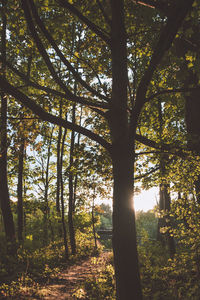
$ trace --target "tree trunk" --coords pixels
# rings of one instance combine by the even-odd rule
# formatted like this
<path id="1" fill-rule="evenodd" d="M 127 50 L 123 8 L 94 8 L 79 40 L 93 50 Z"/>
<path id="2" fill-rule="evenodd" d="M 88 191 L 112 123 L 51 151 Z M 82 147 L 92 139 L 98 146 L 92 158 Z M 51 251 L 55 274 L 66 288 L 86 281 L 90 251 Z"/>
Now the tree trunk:
<path id="1" fill-rule="evenodd" d="M 8 188 L 7 175 L 7 98 L 5 94 L 1 91 L 1 103 L 0 136 L 0 193 L 0 201 L 3 218 L 6 237 L 8 244 L 8 251 L 11 255 L 16 253 L 16 245 L 15 230 L 11 208 Z M 1 67 L 1 71 L 5 76 L 6 68 L 4 63 L 6 60 L 6 25 L 7 21 L 5 12 L 7 1 L 3 0 L 2 3 L 2 24 L 1 39 L 1 54 L 3 58 L 3 61 Z"/>
<path id="2" fill-rule="evenodd" d="M 1 135 L 0 168 L 0 199 L 2 214 L 3 216 L 4 226 L 6 237 L 8 244 L 8 250 L 9 252 L 13 252 L 15 247 L 16 240 L 15 235 L 15 230 L 12 212 L 11 210 L 9 194 L 7 176 L 7 120 L 7 99 L 4 93 L 1 93 L 1 122 L 0 127 L 1 131 Z"/>
<path id="3" fill-rule="evenodd" d="M 164 191 L 165 205 L 165 210 L 168 214 L 166 221 L 166 226 L 170 226 L 171 228 L 172 224 L 171 219 L 169 215 L 171 208 L 171 199 L 169 189 L 169 185 L 167 184 L 165 184 L 163 193 Z M 176 252 L 175 243 L 174 241 L 174 237 L 170 235 L 169 230 L 167 233 L 167 240 L 169 251 L 170 257 L 173 258 Z"/>
<path id="4" fill-rule="evenodd" d="M 70 158 L 69 167 L 69 199 L 68 218 L 68 224 L 69 230 L 70 242 L 72 254 L 75 254 L 76 252 L 76 246 L 75 233 L 73 221 L 74 205 L 74 188 L 73 181 L 74 175 L 72 170 L 71 170 L 73 166 L 74 145 L 75 141 L 75 133 L 73 130 L 71 133 Z M 73 105 L 72 117 L 72 121 L 75 125 L 75 105 Z"/>
<path id="5" fill-rule="evenodd" d="M 94 244 L 95 245 L 94 250 L 97 250 L 97 239 L 96 235 L 95 222 L 94 210 L 95 206 L 94 204 L 95 198 L 95 187 L 93 193 L 92 209 L 92 226 L 93 230 Z"/>
<path id="6" fill-rule="evenodd" d="M 76 194 L 78 181 L 78 177 L 77 172 L 74 179 L 73 192 L 73 215 L 75 211 L 76 201 Z M 79 123 L 81 127 L 82 118 L 82 115 L 83 109 L 81 106 L 80 117 Z M 81 145 L 80 144 L 80 136 L 81 136 L 79 132 L 77 139 L 77 146 Z M 76 158 L 75 163 L 75 165 L 77 165 L 76 163 L 78 159 L 79 158 Z"/>
<path id="7" fill-rule="evenodd" d="M 160 232 L 160 228 L 166 226 L 170 226 L 171 228 L 171 224 L 170 215 L 169 217 L 171 203 L 170 194 L 168 190 L 169 189 L 169 185 L 167 184 L 162 184 L 164 183 L 160 184 L 160 210 L 164 211 L 165 214 L 167 214 L 163 217 L 159 219 L 158 226 L 158 240 L 159 240 L 163 243 L 167 243 L 170 257 L 173 258 L 176 252 L 175 244 L 173 236 L 170 235 L 169 231 L 167 231 L 165 235 L 161 234 Z"/>
<path id="8" fill-rule="evenodd" d="M 159 217 L 158 221 L 157 236 L 157 240 L 161 242 L 163 245 L 163 247 L 165 242 L 164 240 L 164 236 L 160 231 L 161 228 L 164 227 L 165 224 L 164 219 L 163 217 Z M 163 211 L 165 206 L 164 201 L 164 195 L 162 191 L 162 184 L 160 184 L 159 187 L 159 210 L 160 212 Z"/>
<path id="9" fill-rule="evenodd" d="M 160 229 L 165 226 L 171 226 L 171 223 L 169 215 L 170 209 L 171 200 L 169 190 L 170 185 L 166 183 L 162 182 L 159 186 L 159 192 L 160 196 L 159 203 L 159 210 L 168 215 L 162 216 L 164 217 L 159 218 L 158 223 L 157 240 L 161 241 L 163 245 L 167 243 L 169 251 L 170 257 L 173 258 L 175 253 L 175 244 L 173 236 L 170 235 L 169 231 L 167 231 L 165 235 L 161 234 Z M 164 127 L 163 118 L 163 114 L 162 107 L 160 99 L 158 99 L 158 103 L 159 125 L 159 135 L 161 147 L 160 160 L 160 172 L 161 178 L 166 177 L 166 162 L 168 158 L 168 155 L 162 153 L 163 137 L 163 125 Z"/>
<path id="10" fill-rule="evenodd" d="M 63 231 L 63 236 L 65 251 L 65 257 L 67 261 L 69 258 L 69 252 L 67 238 L 67 234 L 65 222 L 64 198 L 64 192 L 63 179 L 62 172 L 63 162 L 64 148 L 64 144 L 67 132 L 66 128 L 63 135 L 62 147 L 61 148 L 60 165 L 60 177 L 61 195 L 61 215 Z"/>
<path id="11" fill-rule="evenodd" d="M 188 94 L 190 95 L 185 96 L 186 101 L 185 106 L 185 118 L 188 137 L 188 146 L 191 150 L 196 152 L 199 156 L 200 154 L 200 122 L 199 118 L 200 104 L 200 93 L 197 89 L 197 91 L 193 91 Z M 200 203 L 200 175 L 196 175 L 198 176 L 194 182 L 194 186 L 196 194 L 196 198 L 199 205 Z M 192 83 L 197 84 L 198 80 L 198 76 L 195 74 L 190 74 L 190 78 L 189 78 L 187 83 L 188 85 Z"/>
<path id="12" fill-rule="evenodd" d="M 57 145 L 57 178 L 56 195 L 56 209 L 59 216 L 60 214 L 60 172 L 60 149 L 62 134 L 62 128 L 63 127 L 59 126 L 58 136 Z M 60 100 L 60 117 L 62 117 L 62 103 Z"/>
<path id="13" fill-rule="evenodd" d="M 111 130 L 112 146 L 113 180 L 114 178 L 113 199 L 113 246 L 116 283 L 117 299 L 122 300 L 142 300 L 142 294 L 140 280 L 136 239 L 135 215 L 133 207 L 133 197 L 134 179 L 133 175 L 134 169 L 134 140 L 130 137 L 132 133 L 129 132 L 127 107 L 128 100 L 127 93 L 128 80 L 127 65 L 127 57 L 126 34 L 124 19 L 124 1 L 120 0 L 111 0 L 112 17 L 111 38 L 112 72 L 112 93 L 110 114 L 109 122 Z"/>
<path id="14" fill-rule="evenodd" d="M 51 134 L 48 142 L 49 142 L 48 146 L 47 155 L 47 160 L 45 173 L 44 192 L 44 234 L 43 239 L 44 245 L 48 243 L 48 235 L 49 237 L 48 230 L 48 225 L 50 225 L 51 232 L 53 230 L 52 227 L 51 222 L 49 218 L 50 211 L 49 206 L 48 193 L 49 195 L 49 171 L 51 152 L 51 147 L 52 139 L 54 128 L 52 128 Z M 52 240 L 54 237 L 54 233 L 52 233 Z"/>
<path id="15" fill-rule="evenodd" d="M 59 127 L 58 137 L 57 144 L 57 178 L 56 195 L 56 209 L 59 216 L 60 213 L 60 148 L 62 133 L 62 129 L 60 125 Z"/>
<path id="16" fill-rule="evenodd" d="M 24 222 L 23 202 L 23 174 L 24 156 L 24 149 L 25 143 L 24 138 L 21 138 L 19 151 L 19 155 L 18 174 L 18 178 L 17 191 L 18 201 L 17 205 L 18 223 L 18 240 L 21 244 L 23 241 L 23 232 Z"/>
<path id="17" fill-rule="evenodd" d="M 61 177 L 60 162 L 61 158 L 60 151 L 62 135 L 62 128 L 63 127 L 59 126 L 58 138 L 57 143 L 57 176 L 56 193 L 56 209 L 58 217 L 58 232 L 60 237 L 62 237 L 62 231 L 61 216 L 60 211 L 61 213 L 60 206 L 60 202 L 61 184 Z"/>
<path id="18" fill-rule="evenodd" d="M 122 299 L 131 300 L 138 300 L 142 299 L 138 261 L 138 257 L 136 241 L 135 215 L 133 207 L 133 158 L 130 157 L 130 153 L 127 149 L 125 143 L 121 149 L 117 148 L 116 154 L 113 158 L 114 193 L 113 196 L 113 244 L 114 258 L 117 293 L 117 299 L 124 300 Z"/>

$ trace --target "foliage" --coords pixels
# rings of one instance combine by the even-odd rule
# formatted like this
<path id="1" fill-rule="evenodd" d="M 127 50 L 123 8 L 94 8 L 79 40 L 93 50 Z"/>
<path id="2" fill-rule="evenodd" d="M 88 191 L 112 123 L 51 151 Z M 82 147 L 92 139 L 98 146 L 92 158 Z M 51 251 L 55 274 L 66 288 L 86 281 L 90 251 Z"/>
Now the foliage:
<path id="1" fill-rule="evenodd" d="M 95 300 L 95 299 L 99 300 L 104 299 L 111 300 L 115 298 L 115 294 L 114 287 L 115 286 L 114 279 L 114 269 L 112 264 L 108 262 L 106 264 L 102 262 L 102 258 L 94 258 L 93 261 L 93 265 L 97 268 L 97 272 L 98 273 L 93 276 L 88 278 L 84 283 L 85 284 L 78 289 L 77 289 L 73 295 L 78 299 L 82 299 L 82 298 L 86 299 Z"/>
<path id="2" fill-rule="evenodd" d="M 137 236 L 142 236 L 144 230 L 148 233 L 148 237 L 151 239 L 157 239 L 157 230 L 158 220 L 155 215 L 154 211 L 149 211 L 145 212 L 141 211 L 137 211 L 136 214 L 136 224 Z"/>
<path id="3" fill-rule="evenodd" d="M 173 221 L 173 227 L 168 228 L 168 227 L 163 228 L 163 232 L 169 230 L 171 235 L 175 237 L 177 253 L 176 253 L 174 259 L 168 258 L 167 249 L 161 244 L 155 241 L 149 241 L 147 232 L 142 233 L 144 237 L 138 248 L 139 254 L 141 276 L 143 288 L 144 299 L 185 299 L 183 300 L 191 299 L 198 300 L 200 292 L 199 288 L 200 284 L 199 268 L 200 240 L 198 235 L 200 222 L 199 215 L 199 206 L 194 198 L 188 200 L 184 198 L 173 201 L 170 215 Z"/>
<path id="4" fill-rule="evenodd" d="M 3 239 L 1 239 L 1 244 L 0 276 L 0 297 L 12 297 L 19 298 L 22 296 L 40 296 L 39 292 L 40 284 L 47 282 L 57 274 L 62 268 L 66 268 L 70 265 L 75 263 L 84 257 L 94 254 L 94 246 L 90 235 L 88 235 L 77 231 L 77 243 L 78 247 L 76 255 L 72 256 L 70 260 L 66 262 L 64 254 L 64 248 L 62 240 L 58 240 L 49 244 L 48 246 L 42 247 L 35 249 L 31 248 L 29 242 L 27 247 L 25 242 L 24 247 L 19 247 L 18 250 L 17 257 L 14 258 L 6 255 L 5 243 L 3 243 Z M 101 252 L 101 247 L 97 249 Z"/>
<path id="5" fill-rule="evenodd" d="M 99 205 L 99 207 L 96 207 L 96 215 L 100 216 L 100 224 L 98 225 L 98 229 L 106 229 L 104 230 L 112 229 L 112 213 L 110 205 L 102 203 L 102 204 Z"/>

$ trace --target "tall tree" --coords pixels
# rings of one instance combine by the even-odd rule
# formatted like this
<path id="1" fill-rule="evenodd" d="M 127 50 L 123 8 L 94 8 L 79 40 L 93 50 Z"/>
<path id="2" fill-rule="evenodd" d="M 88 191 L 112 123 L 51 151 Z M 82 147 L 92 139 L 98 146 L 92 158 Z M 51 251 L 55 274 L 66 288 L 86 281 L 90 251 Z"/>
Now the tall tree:
<path id="1" fill-rule="evenodd" d="M 74 188 L 75 188 L 73 179 L 75 178 L 73 169 L 74 157 L 73 159 L 74 154 L 75 138 L 75 132 L 76 131 L 72 130 L 71 135 L 70 151 L 69 162 L 69 175 L 68 179 L 69 189 L 69 198 L 68 217 L 68 225 L 69 229 L 70 241 L 71 246 L 72 254 L 75 254 L 76 252 L 76 245 L 75 234 L 73 218 L 74 210 Z M 76 107 L 77 106 L 73 105 L 72 112 L 72 123 L 75 124 L 75 115 Z"/>
<path id="2" fill-rule="evenodd" d="M 67 261 L 69 257 L 68 241 L 67 240 L 67 233 L 65 221 L 65 215 L 64 198 L 64 190 L 63 173 L 63 164 L 64 148 L 67 131 L 67 129 L 65 128 L 62 140 L 61 150 L 60 161 L 60 178 L 61 196 L 61 216 L 63 232 L 63 236 L 65 251 L 65 257 Z M 73 251 L 72 252 L 73 254 Z"/>
<path id="3" fill-rule="evenodd" d="M 23 177 L 24 161 L 25 143 L 25 138 L 22 136 L 20 139 L 19 154 L 18 159 L 19 157 L 18 170 L 18 174 L 17 193 L 18 202 L 17 205 L 18 225 L 18 239 L 20 243 L 23 241 L 23 234 L 24 220 L 23 201 Z"/>
<path id="4" fill-rule="evenodd" d="M 18 234 L 18 238 L 19 242 L 23 242 L 23 236 L 24 218 L 23 199 L 23 182 L 24 168 L 25 148 L 25 135 L 24 130 L 25 132 L 25 127 L 23 122 L 23 118 L 24 114 L 20 112 L 20 119 L 19 134 L 18 132 L 19 138 L 19 153 L 18 157 L 19 161 L 18 166 L 18 175 L 17 192 L 17 196 L 18 200 L 17 205 L 17 211 L 18 221 L 17 219 L 18 227 L 18 231 L 17 229 Z M 31 77 L 30 76 L 31 68 L 32 56 L 30 56 L 28 60 L 27 73 L 27 78 Z"/>
<path id="5" fill-rule="evenodd" d="M 7 174 L 7 149 L 8 145 L 7 138 L 7 95 L 1 89 L 1 105 L 0 128 L 0 185 L 0 199 L 2 214 L 3 215 L 4 227 L 8 244 L 8 249 L 11 253 L 15 253 L 15 230 L 12 213 L 10 203 Z M 2 17 L 1 40 L 1 51 L 2 59 L 1 70 L 1 74 L 6 77 L 6 64 L 5 66 L 6 58 L 6 38 L 7 16 L 6 18 L 7 0 L 2 0 L 2 7 L 1 11 Z"/>

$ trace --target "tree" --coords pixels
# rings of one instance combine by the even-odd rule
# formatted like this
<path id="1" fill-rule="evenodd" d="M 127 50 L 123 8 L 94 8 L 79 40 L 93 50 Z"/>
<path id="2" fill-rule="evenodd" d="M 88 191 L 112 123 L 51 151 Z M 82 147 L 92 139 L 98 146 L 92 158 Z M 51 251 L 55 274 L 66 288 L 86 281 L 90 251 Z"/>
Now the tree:
<path id="1" fill-rule="evenodd" d="M 49 95 L 56 95 L 66 100 L 85 106 L 99 115 L 100 124 L 106 124 L 107 129 L 104 133 L 99 134 L 91 128 L 80 126 L 49 113 L 38 104 L 37 98 L 23 90 L 16 87 L 3 76 L 0 77 L 0 85 L 3 91 L 10 95 L 37 114 L 41 119 L 78 132 L 98 143 L 108 151 L 112 161 L 113 171 L 113 244 L 117 294 L 117 299 L 142 299 L 136 242 L 135 218 L 132 201 L 133 200 L 135 149 L 136 140 L 143 142 L 153 147 L 159 147 L 155 142 L 151 142 L 147 138 L 137 134 L 137 127 L 141 112 L 148 99 L 150 85 L 161 61 L 168 51 L 183 21 L 190 10 L 194 1 L 190 0 L 184 2 L 180 0 L 163 2 L 159 4 L 155 1 L 144 0 L 139 3 L 154 7 L 155 11 L 147 7 L 139 7 L 130 1 L 112 0 L 105 5 L 105 10 L 94 1 L 86 1 L 83 6 L 80 1 L 70 2 L 64 0 L 50 1 L 54 9 L 44 6 L 37 2 L 37 8 L 32 0 L 22 0 L 21 3 L 28 28 L 26 33 L 36 46 L 40 56 L 46 65 L 46 72 L 55 83 L 56 89 L 36 83 L 32 79 L 27 82 L 38 91 L 44 91 Z M 133 42 L 129 35 L 133 34 L 130 17 L 135 8 L 136 12 L 150 14 L 153 21 L 159 19 L 158 23 L 160 31 L 158 35 L 155 34 L 153 41 L 148 41 L 152 53 L 149 59 L 142 52 L 143 61 L 135 60 L 140 66 L 136 83 L 129 84 L 130 56 L 131 48 L 141 46 L 140 39 L 137 44 L 136 34 Z M 56 34 L 60 24 L 54 16 L 59 13 L 69 19 L 69 15 L 73 15 L 75 21 L 83 26 L 83 38 L 88 50 L 78 54 L 83 60 L 81 72 L 77 72 L 68 58 L 66 42 L 62 44 L 62 34 Z M 70 86 L 66 84 L 65 77 L 70 73 L 82 88 L 82 96 L 76 96 Z M 108 83 L 104 85 L 96 74 L 97 69 L 101 75 L 104 82 L 106 78 Z M 23 75 L 18 73 L 21 81 L 26 80 Z M 58 58 L 62 63 L 60 69 L 57 65 Z M 66 37 L 66 41 L 70 41 L 70 31 Z M 50 18 L 54 21 L 54 27 L 49 23 Z M 127 87 L 131 89 L 131 93 L 127 94 Z M 12 66 L 12 72 L 17 73 L 16 69 Z M 105 57 L 101 57 L 100 53 L 105 53 Z M 89 66 L 92 60 L 92 67 Z"/>
<path id="2" fill-rule="evenodd" d="M 17 194 L 18 200 L 17 208 L 18 216 L 18 241 L 22 243 L 23 239 L 24 220 L 23 201 L 23 177 L 24 161 L 25 143 L 25 139 L 22 134 L 22 136 L 20 138 L 19 155 L 18 174 Z"/>
<path id="3" fill-rule="evenodd" d="M 9 192 L 8 188 L 7 167 L 7 97 L 5 93 L 1 89 L 1 105 L 0 128 L 0 201 L 3 218 L 4 223 L 4 227 L 8 244 L 8 252 L 14 254 L 16 250 L 15 247 L 16 238 L 15 237 L 15 230 L 12 213 L 10 203 Z M 1 42 L 1 54 L 4 61 L 1 66 L 1 71 L 4 76 L 6 76 L 6 66 L 4 62 L 6 61 L 6 35 L 7 19 L 6 14 L 7 2 L 6 0 L 2 2 L 2 19 Z"/>

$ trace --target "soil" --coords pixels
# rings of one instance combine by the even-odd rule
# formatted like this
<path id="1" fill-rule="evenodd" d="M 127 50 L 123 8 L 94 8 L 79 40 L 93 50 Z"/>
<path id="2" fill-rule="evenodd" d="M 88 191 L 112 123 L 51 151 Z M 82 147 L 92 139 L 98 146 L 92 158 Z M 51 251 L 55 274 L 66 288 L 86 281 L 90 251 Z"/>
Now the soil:
<path id="1" fill-rule="evenodd" d="M 73 295 L 76 290 L 80 288 L 81 284 L 87 279 L 92 276 L 98 276 L 98 271 L 103 268 L 110 256 L 110 252 L 104 252 L 98 257 L 91 257 L 84 260 L 75 265 L 71 266 L 57 275 L 56 277 L 51 279 L 48 283 L 41 287 L 39 293 L 42 297 L 39 299 L 49 300 L 53 299 L 62 300 L 67 300 L 78 299 Z"/>

